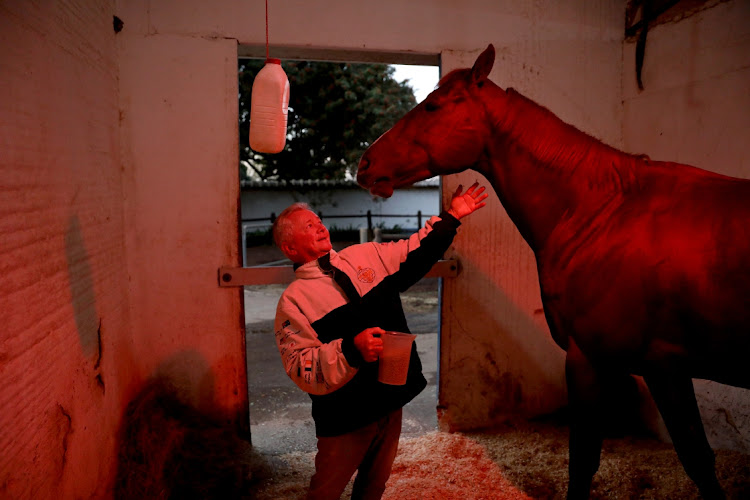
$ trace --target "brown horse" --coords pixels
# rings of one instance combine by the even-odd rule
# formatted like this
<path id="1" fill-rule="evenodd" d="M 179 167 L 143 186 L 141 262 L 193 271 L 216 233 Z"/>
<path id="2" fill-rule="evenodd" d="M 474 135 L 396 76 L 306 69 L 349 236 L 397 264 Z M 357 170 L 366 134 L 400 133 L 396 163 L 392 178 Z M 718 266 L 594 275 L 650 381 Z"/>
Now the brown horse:
<path id="1" fill-rule="evenodd" d="M 609 386 L 632 374 L 642 375 L 661 413 L 682 464 L 704 498 L 725 498 L 714 471 L 714 454 L 705 436 L 691 378 L 706 379 L 750 389 L 750 371 L 746 367 L 750 346 L 750 182 L 675 163 L 652 161 L 644 156 L 623 153 L 561 121 L 554 114 L 511 89 L 504 90 L 488 79 L 495 55 L 491 44 L 477 59 L 472 68 L 453 71 L 442 79 L 437 89 L 369 147 L 360 161 L 357 181 L 374 194 L 389 198 L 395 189 L 429 177 L 473 169 L 488 178 L 508 214 L 535 254 L 545 315 L 554 340 L 566 353 L 565 371 L 571 415 L 568 498 L 587 498 L 600 460 L 603 430 L 597 412 Z"/>

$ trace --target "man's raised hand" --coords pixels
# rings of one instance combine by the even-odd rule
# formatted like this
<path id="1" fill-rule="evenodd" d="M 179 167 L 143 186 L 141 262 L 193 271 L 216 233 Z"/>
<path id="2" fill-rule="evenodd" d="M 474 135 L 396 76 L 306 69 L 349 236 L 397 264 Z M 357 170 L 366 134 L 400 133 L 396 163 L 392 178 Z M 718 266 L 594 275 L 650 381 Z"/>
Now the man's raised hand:
<path id="1" fill-rule="evenodd" d="M 459 184 L 451 200 L 451 204 L 448 212 L 457 219 L 460 219 L 487 205 L 484 201 L 488 196 L 484 186 L 479 186 L 478 180 L 463 193 L 462 192 L 463 186 Z"/>

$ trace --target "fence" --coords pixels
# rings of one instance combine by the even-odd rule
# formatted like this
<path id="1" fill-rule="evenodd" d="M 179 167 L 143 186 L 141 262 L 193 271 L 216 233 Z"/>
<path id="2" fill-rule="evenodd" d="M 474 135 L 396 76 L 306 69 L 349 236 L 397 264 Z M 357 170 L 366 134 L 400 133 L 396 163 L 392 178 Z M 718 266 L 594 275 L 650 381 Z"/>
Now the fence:
<path id="1" fill-rule="evenodd" d="M 353 219 L 366 218 L 367 222 L 367 230 L 371 235 L 374 229 L 373 218 L 385 219 L 392 218 L 408 218 L 417 217 L 416 229 L 421 228 L 423 217 L 431 217 L 431 215 L 425 216 L 420 209 L 416 214 L 373 214 L 371 210 L 367 210 L 366 214 L 359 214 L 347 215 L 337 214 L 325 215 L 321 212 L 317 213 L 321 220 L 334 219 Z M 268 230 L 276 219 L 276 213 L 271 213 L 270 217 L 254 218 L 242 218 L 243 236 L 243 242 L 246 233 L 251 229 L 260 230 Z"/>

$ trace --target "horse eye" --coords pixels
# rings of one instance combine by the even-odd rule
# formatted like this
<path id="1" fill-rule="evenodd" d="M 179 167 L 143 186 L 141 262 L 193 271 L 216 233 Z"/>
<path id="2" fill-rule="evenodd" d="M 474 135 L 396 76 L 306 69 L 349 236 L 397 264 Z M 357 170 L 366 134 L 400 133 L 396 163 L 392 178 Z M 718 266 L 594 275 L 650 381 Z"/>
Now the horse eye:
<path id="1" fill-rule="evenodd" d="M 438 110 L 438 106 L 435 104 L 430 102 L 426 102 L 428 103 L 425 103 L 425 110 L 429 112 L 437 111 Z"/>

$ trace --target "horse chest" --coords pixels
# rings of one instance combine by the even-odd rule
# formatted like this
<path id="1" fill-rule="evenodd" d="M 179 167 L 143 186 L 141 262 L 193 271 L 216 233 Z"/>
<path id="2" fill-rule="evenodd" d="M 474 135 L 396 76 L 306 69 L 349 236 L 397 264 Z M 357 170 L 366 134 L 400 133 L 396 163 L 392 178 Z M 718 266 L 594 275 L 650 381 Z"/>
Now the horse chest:
<path id="1" fill-rule="evenodd" d="M 581 350 L 591 357 L 600 359 L 617 358 L 628 362 L 636 359 L 647 348 L 652 330 L 650 305 L 647 299 L 652 282 L 647 272 L 624 253 L 613 250 L 605 250 L 595 244 L 575 246 L 571 249 L 560 250 L 560 254 L 569 253 L 569 258 L 562 259 L 548 254 L 539 261 L 540 282 L 544 307 L 552 334 L 558 344 L 565 349 L 568 338 L 573 337 Z"/>

